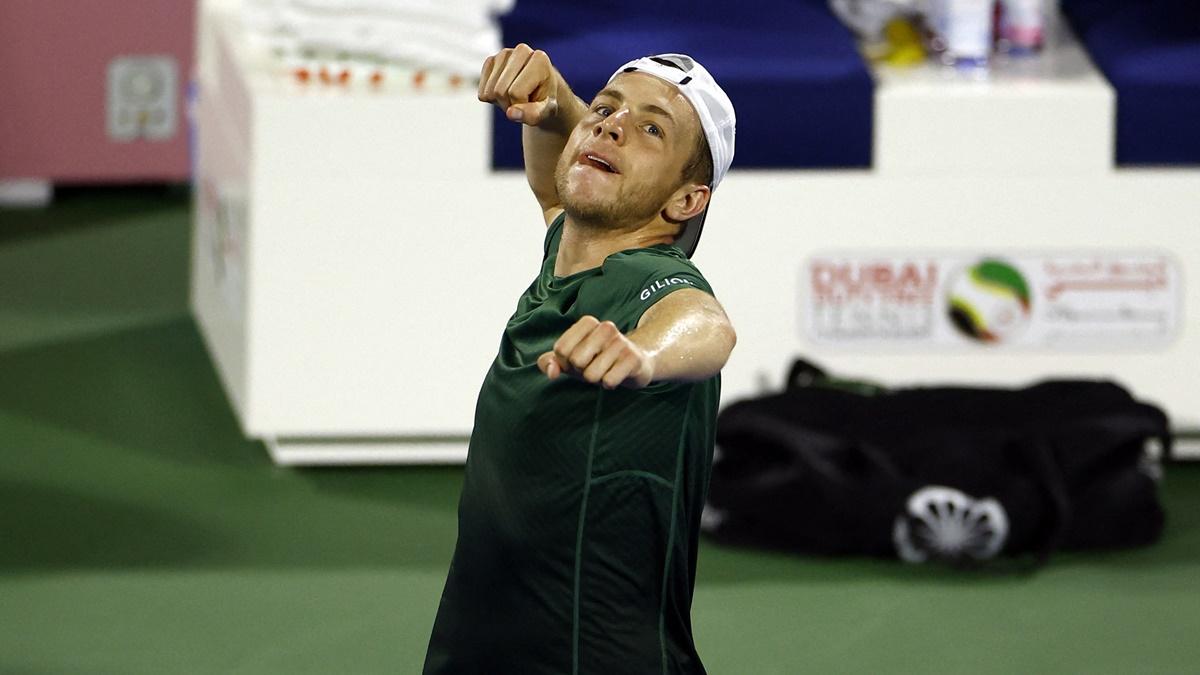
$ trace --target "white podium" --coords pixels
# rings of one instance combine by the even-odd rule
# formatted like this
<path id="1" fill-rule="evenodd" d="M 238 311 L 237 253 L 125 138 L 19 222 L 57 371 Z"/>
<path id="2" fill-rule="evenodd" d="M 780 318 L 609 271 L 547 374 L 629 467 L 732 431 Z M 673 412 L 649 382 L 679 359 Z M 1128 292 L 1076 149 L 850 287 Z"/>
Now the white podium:
<path id="1" fill-rule="evenodd" d="M 1069 35 L 1056 27 L 1046 54 L 1034 60 L 997 64 L 987 78 L 931 67 L 877 73 L 874 170 L 866 171 L 749 171 L 734 169 L 716 194 L 697 260 L 737 327 L 740 342 L 724 373 L 724 402 L 778 388 L 791 359 L 802 354 L 845 376 L 864 376 L 895 385 L 944 382 L 1013 385 L 1053 376 L 1111 377 L 1166 408 L 1180 430 L 1200 431 L 1200 400 L 1190 391 L 1200 375 L 1200 295 L 1184 286 L 1200 266 L 1200 170 L 1115 170 L 1112 163 L 1114 93 Z M 417 92 L 298 84 L 250 48 L 226 2 L 202 3 L 196 118 L 198 145 L 192 287 L 194 313 L 245 434 L 264 440 L 278 464 L 452 462 L 464 459 L 476 395 L 517 297 L 537 272 L 544 229 L 522 174 L 490 171 L 490 113 L 472 90 Z M 1158 332 L 1138 334 L 1140 313 L 1116 314 L 1093 335 L 1055 341 L 1038 321 L 1048 302 L 1035 297 L 1029 329 L 1009 342 L 981 343 L 957 333 L 943 314 L 962 264 L 992 258 L 1014 261 L 1036 293 L 1044 275 L 1092 260 L 1107 266 L 1160 261 L 1166 285 L 1143 297 L 1108 287 L 1092 305 L 1072 305 L 1080 318 L 1146 304 L 1161 319 Z M 890 291 L 857 296 L 850 314 L 832 314 L 882 332 L 867 339 L 845 339 L 814 324 L 813 307 L 845 297 L 812 297 L 814 276 L 823 264 L 860 275 L 938 269 L 941 276 L 917 313 L 895 319 Z M 929 334 L 907 342 L 883 325 L 892 320 L 925 322 Z"/>

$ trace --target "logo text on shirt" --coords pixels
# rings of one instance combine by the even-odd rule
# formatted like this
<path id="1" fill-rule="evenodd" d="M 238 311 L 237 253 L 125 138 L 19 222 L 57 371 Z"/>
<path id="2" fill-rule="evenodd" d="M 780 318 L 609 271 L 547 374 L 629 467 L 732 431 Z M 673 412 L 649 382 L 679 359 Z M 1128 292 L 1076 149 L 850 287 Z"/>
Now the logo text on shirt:
<path id="1" fill-rule="evenodd" d="M 695 286 L 694 283 L 688 279 L 676 277 L 670 277 L 656 281 L 640 292 L 640 300 L 646 300 L 663 288 L 683 283 Z"/>

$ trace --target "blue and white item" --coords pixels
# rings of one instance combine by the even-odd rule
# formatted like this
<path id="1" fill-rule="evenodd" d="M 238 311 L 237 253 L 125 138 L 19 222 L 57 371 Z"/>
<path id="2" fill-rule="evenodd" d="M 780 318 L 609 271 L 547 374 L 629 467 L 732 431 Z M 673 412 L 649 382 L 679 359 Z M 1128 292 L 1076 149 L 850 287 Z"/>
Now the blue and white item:
<path id="1" fill-rule="evenodd" d="M 936 31 L 944 41 L 947 48 L 942 58 L 948 63 L 961 66 L 981 66 L 987 64 L 993 41 L 994 0 L 933 0 L 931 16 Z"/>

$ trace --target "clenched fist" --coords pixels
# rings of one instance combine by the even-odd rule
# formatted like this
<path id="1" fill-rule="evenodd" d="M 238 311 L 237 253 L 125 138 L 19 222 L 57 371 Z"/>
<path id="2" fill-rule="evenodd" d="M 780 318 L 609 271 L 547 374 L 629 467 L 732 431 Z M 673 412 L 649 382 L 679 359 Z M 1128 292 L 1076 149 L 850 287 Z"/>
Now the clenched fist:
<path id="1" fill-rule="evenodd" d="M 553 350 L 542 354 L 537 361 L 538 367 L 551 381 L 563 374 L 573 375 L 585 381 L 611 389 L 621 386 L 640 388 L 647 386 L 653 380 L 653 358 L 644 350 L 619 331 L 612 321 L 602 322 L 591 316 L 583 316 L 555 342 Z"/>
<path id="2" fill-rule="evenodd" d="M 558 96 L 561 77 L 553 67 L 546 53 L 522 43 L 512 48 L 506 48 L 485 60 L 481 71 L 478 97 L 480 101 L 494 103 L 506 112 L 508 119 L 529 125 L 536 126 L 553 117 L 558 109 Z"/>

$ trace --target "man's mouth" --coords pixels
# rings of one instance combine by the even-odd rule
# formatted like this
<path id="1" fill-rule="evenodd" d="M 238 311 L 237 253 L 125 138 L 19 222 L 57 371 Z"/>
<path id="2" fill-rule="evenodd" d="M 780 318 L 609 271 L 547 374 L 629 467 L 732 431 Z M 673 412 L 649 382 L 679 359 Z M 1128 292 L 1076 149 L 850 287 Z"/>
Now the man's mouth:
<path id="1" fill-rule="evenodd" d="M 609 173 L 620 173 L 613 165 L 610 161 L 599 155 L 592 153 L 584 153 L 579 160 L 580 163 Z"/>

